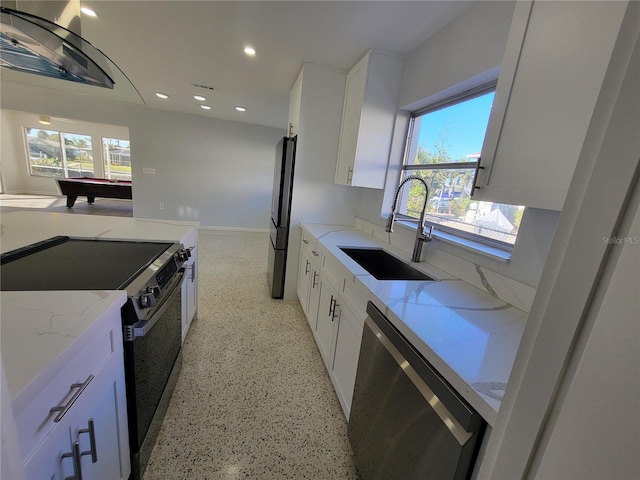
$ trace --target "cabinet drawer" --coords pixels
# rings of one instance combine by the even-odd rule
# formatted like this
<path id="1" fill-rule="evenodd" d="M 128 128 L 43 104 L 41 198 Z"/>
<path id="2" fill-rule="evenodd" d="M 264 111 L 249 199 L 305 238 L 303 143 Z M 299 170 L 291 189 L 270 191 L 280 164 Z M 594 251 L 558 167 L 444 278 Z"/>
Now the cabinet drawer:
<path id="1" fill-rule="evenodd" d="M 319 260 L 320 255 L 318 243 L 317 239 L 307 232 L 306 230 L 302 229 L 301 249 L 309 253 L 313 260 L 314 259 Z"/>
<path id="2" fill-rule="evenodd" d="M 348 301 L 349 306 L 354 314 L 355 317 L 360 324 L 360 326 L 364 326 L 364 320 L 367 316 L 366 310 L 367 302 L 373 299 L 367 287 L 355 276 L 351 274 L 346 279 L 344 283 L 343 297 Z"/>
<path id="3" fill-rule="evenodd" d="M 16 415 L 16 424 L 20 446 L 24 458 L 28 458 L 47 434 L 56 425 L 55 418 L 63 412 L 50 412 L 51 408 L 68 404 L 76 394 L 76 398 L 80 398 L 77 393 L 82 389 L 79 385 L 89 385 L 87 381 L 91 375 L 96 375 L 100 368 L 116 350 L 122 352 L 122 337 L 112 329 L 106 328 L 100 330 L 58 374 Z M 75 403 L 68 409 L 69 413 L 74 410 Z M 72 388 L 72 383 L 79 386 Z"/>
<path id="4" fill-rule="evenodd" d="M 325 277 L 338 291 L 342 291 L 345 278 L 349 273 L 342 263 L 338 260 L 330 253 L 324 251 L 322 252 L 323 262 L 322 266 L 323 268 L 323 273 Z"/>

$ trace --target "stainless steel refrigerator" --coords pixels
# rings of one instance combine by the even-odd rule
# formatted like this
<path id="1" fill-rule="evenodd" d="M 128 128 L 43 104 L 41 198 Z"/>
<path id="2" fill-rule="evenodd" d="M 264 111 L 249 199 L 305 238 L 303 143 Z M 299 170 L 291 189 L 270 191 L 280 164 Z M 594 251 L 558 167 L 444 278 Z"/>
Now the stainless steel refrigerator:
<path id="1" fill-rule="evenodd" d="M 284 137 L 277 143 L 274 173 L 274 181 L 272 199 L 270 229 L 270 245 L 268 259 L 268 280 L 272 298 L 283 298 L 289 234 L 291 205 L 296 147 L 296 138 Z"/>

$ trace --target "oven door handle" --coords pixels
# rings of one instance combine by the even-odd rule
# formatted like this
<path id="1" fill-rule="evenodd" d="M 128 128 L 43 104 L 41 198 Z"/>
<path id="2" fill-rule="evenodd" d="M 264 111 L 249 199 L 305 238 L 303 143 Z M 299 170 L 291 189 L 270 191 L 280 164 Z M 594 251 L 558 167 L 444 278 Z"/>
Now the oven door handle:
<path id="1" fill-rule="evenodd" d="M 145 336 L 154 326 L 180 292 L 185 276 L 185 272 L 184 268 L 181 268 L 177 276 L 178 277 L 173 286 L 170 295 L 164 299 L 166 300 L 157 308 L 157 310 L 149 320 L 140 320 L 133 325 L 133 338 Z"/>

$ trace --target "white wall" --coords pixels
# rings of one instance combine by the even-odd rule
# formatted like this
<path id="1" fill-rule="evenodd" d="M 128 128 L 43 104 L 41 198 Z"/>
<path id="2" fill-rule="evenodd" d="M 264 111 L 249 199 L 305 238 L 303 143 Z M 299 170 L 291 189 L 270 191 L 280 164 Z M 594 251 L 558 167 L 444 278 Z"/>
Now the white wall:
<path id="1" fill-rule="evenodd" d="M 268 226 L 276 143 L 285 130 L 213 119 L 202 116 L 167 112 L 124 103 L 77 95 L 36 87 L 3 82 L 1 93 L 1 108 L 91 122 L 117 125 L 129 129 L 132 155 L 133 196 L 134 216 L 140 217 L 198 221 L 204 226 L 267 230 Z M 52 180 L 32 178 L 26 181 L 26 163 L 22 164 L 16 159 L 22 147 L 21 126 L 8 113 L 2 112 L 2 173 L 6 190 L 46 192 Z M 156 175 L 142 175 L 142 166 L 155 168 Z M 159 203 L 164 203 L 165 209 L 159 210 Z"/>

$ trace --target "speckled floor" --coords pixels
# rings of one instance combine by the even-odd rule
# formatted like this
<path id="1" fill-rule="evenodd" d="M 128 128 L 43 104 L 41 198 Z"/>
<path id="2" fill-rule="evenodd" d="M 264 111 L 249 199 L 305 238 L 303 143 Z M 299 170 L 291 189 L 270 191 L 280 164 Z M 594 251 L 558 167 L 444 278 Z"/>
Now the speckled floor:
<path id="1" fill-rule="evenodd" d="M 296 479 L 331 480 L 356 478 L 351 449 L 346 436 L 346 421 L 304 315 L 298 301 L 271 300 L 266 279 L 267 233 L 200 231 L 199 236 L 199 294 L 198 319 L 194 321 L 183 349 L 183 367 L 143 480 L 192 479 L 226 480 L 239 479 Z"/>

